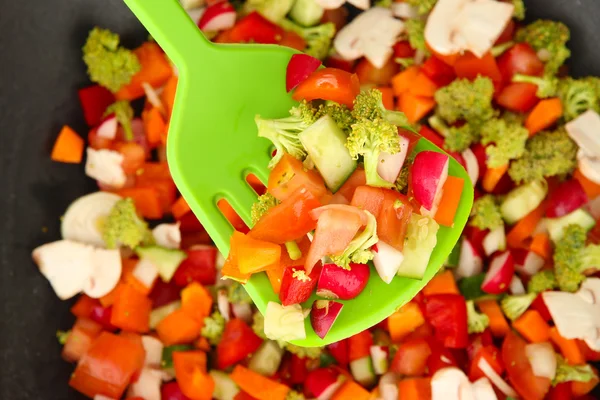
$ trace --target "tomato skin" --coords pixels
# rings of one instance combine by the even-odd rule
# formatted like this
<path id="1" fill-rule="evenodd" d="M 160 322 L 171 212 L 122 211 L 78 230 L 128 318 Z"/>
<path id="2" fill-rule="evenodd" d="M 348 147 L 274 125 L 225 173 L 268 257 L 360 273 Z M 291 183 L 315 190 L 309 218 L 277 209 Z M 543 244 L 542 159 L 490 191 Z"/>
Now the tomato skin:
<path id="1" fill-rule="evenodd" d="M 254 332 L 245 322 L 239 319 L 231 319 L 227 323 L 221 340 L 217 346 L 217 368 L 224 369 L 237 363 L 243 360 L 250 354 L 256 351 L 263 341 Z"/>
<path id="2" fill-rule="evenodd" d="M 445 63 L 434 56 L 432 56 L 425 61 L 421 67 L 421 71 L 429 78 L 439 87 L 445 86 L 451 83 L 456 77 L 454 69 Z"/>
<path id="3" fill-rule="evenodd" d="M 380 68 L 378 68 L 372 64 L 368 59 L 364 58 L 359 61 L 355 68 L 355 72 L 361 84 L 389 85 L 393 76 L 399 71 L 399 65 L 391 58 Z"/>
<path id="4" fill-rule="evenodd" d="M 451 351 L 434 338 L 432 337 L 427 338 L 431 351 L 431 354 L 427 361 L 427 367 L 428 375 L 432 376 L 439 370 L 448 367 L 458 367 L 458 364 L 454 355 Z"/>
<path id="5" fill-rule="evenodd" d="M 360 186 L 366 185 L 366 178 L 364 169 L 359 167 L 351 175 L 337 192 L 336 194 L 340 194 L 349 201 L 351 201 L 357 188 Z"/>
<path id="6" fill-rule="evenodd" d="M 360 186 L 355 189 L 350 205 L 369 212 L 377 218 L 382 208 L 385 194 L 385 189 L 368 186 Z"/>
<path id="7" fill-rule="evenodd" d="M 229 30 L 228 39 L 231 43 L 235 43 L 250 42 L 266 44 L 276 44 L 281 38 L 283 33 L 283 29 L 265 18 L 257 12 L 255 10 L 240 20 L 236 22 L 235 26 Z"/>
<path id="8" fill-rule="evenodd" d="M 294 194 L 299 188 L 304 188 L 311 192 L 316 198 L 320 198 L 326 195 L 328 192 L 320 175 L 314 170 L 308 170 L 304 168 L 301 161 L 286 153 L 285 153 L 269 175 L 267 191 L 280 201 L 283 201 Z"/>
<path id="9" fill-rule="evenodd" d="M 413 211 L 413 207 L 407 197 L 393 190 L 388 189 L 384 189 L 384 196 L 379 214 L 377 217 L 377 233 L 380 239 L 398 250 L 402 251 L 410 219 Z M 396 206 L 398 201 L 401 206 Z"/>
<path id="10" fill-rule="evenodd" d="M 410 45 L 409 41 L 405 40 L 396 43 L 393 47 L 394 54 L 394 58 L 407 58 L 414 57 L 415 53 L 415 51 Z"/>
<path id="11" fill-rule="evenodd" d="M 391 371 L 401 375 L 411 376 L 415 377 L 425 375 L 427 368 L 427 361 L 432 352 L 429 344 L 425 339 L 419 338 L 417 339 L 407 340 L 402 343 L 394 357 L 391 364 Z"/>
<path id="12" fill-rule="evenodd" d="M 349 361 L 351 362 L 370 355 L 370 346 L 373 345 L 373 339 L 371 333 L 367 330 L 351 336 L 348 338 L 349 356 Z"/>
<path id="13" fill-rule="evenodd" d="M 543 76 L 544 65 L 530 45 L 526 43 L 517 43 L 498 58 L 498 67 L 501 74 L 502 78 L 505 83 L 510 83 L 515 74 L 520 74 L 534 76 Z"/>
<path id="14" fill-rule="evenodd" d="M 549 390 L 551 385 L 550 379 L 538 377 L 534 375 L 529 361 L 525 352 L 526 341 L 511 331 L 505 337 L 502 347 L 502 359 L 506 369 L 509 380 L 516 391 L 526 400 L 542 400 Z"/>
<path id="15" fill-rule="evenodd" d="M 502 44 L 512 40 L 516 29 L 516 24 L 514 20 L 510 20 L 506 26 L 504 30 L 496 41 L 495 44 L 496 45 Z"/>
<path id="16" fill-rule="evenodd" d="M 489 77 L 494 83 L 498 83 L 503 79 L 495 59 L 490 53 L 486 53 L 481 59 L 469 52 L 459 57 L 454 66 L 454 70 L 458 78 L 465 78 L 473 81 L 479 75 Z"/>
<path id="17" fill-rule="evenodd" d="M 331 354 L 336 360 L 340 366 L 345 367 L 349 362 L 349 350 L 348 339 L 344 339 L 337 342 L 332 343 L 327 346 L 328 350 Z"/>
<path id="18" fill-rule="evenodd" d="M 298 101 L 303 100 L 311 101 L 317 99 L 334 101 L 352 108 L 354 99 L 360 91 L 360 83 L 357 75 L 342 70 L 331 68 L 325 68 L 316 71 L 304 81 L 298 85 L 293 94 L 293 99 Z"/>
<path id="19" fill-rule="evenodd" d="M 478 366 L 478 364 L 481 359 L 485 359 L 492 368 L 501 376 L 504 371 L 504 365 L 503 365 L 500 351 L 492 344 L 490 344 L 482 347 L 478 352 L 474 358 L 471 363 L 469 374 L 469 379 L 473 382 L 477 380 L 482 377 L 486 376 L 481 370 Z"/>
<path id="20" fill-rule="evenodd" d="M 539 100 L 536 94 L 537 90 L 537 86 L 533 84 L 517 82 L 518 83 L 512 83 L 506 86 L 498 95 L 496 99 L 499 105 L 509 110 L 517 112 L 526 112 L 533 108 L 537 104 Z"/>
<path id="21" fill-rule="evenodd" d="M 425 301 L 426 317 L 427 321 L 432 325 L 435 331 L 435 337 L 439 341 L 446 347 L 451 348 L 466 348 L 468 344 L 467 319 L 466 303 L 463 295 L 453 294 L 437 294 L 435 295 L 427 296 Z"/>

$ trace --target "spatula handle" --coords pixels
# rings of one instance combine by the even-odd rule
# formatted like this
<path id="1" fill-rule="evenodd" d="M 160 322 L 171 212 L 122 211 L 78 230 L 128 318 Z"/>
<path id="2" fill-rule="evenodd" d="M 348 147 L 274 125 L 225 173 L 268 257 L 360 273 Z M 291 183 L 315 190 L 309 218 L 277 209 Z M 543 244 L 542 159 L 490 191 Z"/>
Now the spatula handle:
<path id="1" fill-rule="evenodd" d="M 179 69 L 183 69 L 191 63 L 191 59 L 198 56 L 202 52 L 208 50 L 212 44 L 206 39 L 196 24 L 189 16 L 177 0 L 123 0 Z"/>

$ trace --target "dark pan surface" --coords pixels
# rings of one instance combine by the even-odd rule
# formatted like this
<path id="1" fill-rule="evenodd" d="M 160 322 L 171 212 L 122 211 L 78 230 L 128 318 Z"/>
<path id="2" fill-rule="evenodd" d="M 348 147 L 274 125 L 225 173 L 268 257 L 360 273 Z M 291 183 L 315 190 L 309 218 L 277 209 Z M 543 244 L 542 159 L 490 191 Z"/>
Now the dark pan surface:
<path id="1" fill-rule="evenodd" d="M 52 163 L 49 158 L 51 146 L 62 124 L 67 123 L 82 135 L 87 133 L 76 96 L 76 89 L 87 84 L 84 66 L 80 59 L 80 50 L 89 29 L 96 25 L 106 27 L 122 34 L 124 43 L 133 46 L 145 38 L 143 29 L 120 0 L 0 0 L 0 356 L 0 400 L 60 400 L 81 398 L 66 386 L 73 367 L 60 360 L 60 348 L 55 337 L 56 329 L 68 329 L 73 322 L 68 310 L 70 304 L 59 301 L 30 259 L 31 248 L 59 237 L 59 217 L 73 199 L 94 189 L 93 183 L 84 176 L 81 166 Z M 573 75 L 600 74 L 600 0 L 526 0 L 529 18 L 551 18 L 566 22 L 572 30 L 571 48 L 574 54 L 570 64 Z"/>

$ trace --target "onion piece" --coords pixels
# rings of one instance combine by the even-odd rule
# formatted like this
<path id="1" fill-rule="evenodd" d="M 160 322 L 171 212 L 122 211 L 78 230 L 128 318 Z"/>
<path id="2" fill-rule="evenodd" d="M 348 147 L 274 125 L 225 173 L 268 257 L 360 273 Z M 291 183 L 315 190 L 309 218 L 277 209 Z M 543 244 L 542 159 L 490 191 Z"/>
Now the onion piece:
<path id="1" fill-rule="evenodd" d="M 514 295 L 521 295 L 526 293 L 526 291 L 522 281 L 521 280 L 517 275 L 514 275 L 510 283 L 509 288 L 510 293 Z"/>
<path id="2" fill-rule="evenodd" d="M 230 317 L 230 303 L 228 298 L 228 294 L 226 289 L 220 289 L 217 293 L 217 303 L 218 309 L 221 314 L 225 320 L 225 321 L 229 321 Z"/>
<path id="3" fill-rule="evenodd" d="M 533 343 L 525 345 L 525 352 L 532 368 L 533 374 L 538 377 L 547 378 L 551 380 L 555 377 L 557 366 L 557 359 L 552 345 L 548 342 L 541 343 Z"/>
<path id="4" fill-rule="evenodd" d="M 517 392 L 499 375 L 495 371 L 483 357 L 479 361 L 477 365 L 484 374 L 499 390 L 507 396 L 512 397 L 518 397 Z"/>
<path id="5" fill-rule="evenodd" d="M 152 262 L 147 259 L 140 259 L 132 271 L 132 275 L 141 283 L 147 288 L 152 288 L 154 282 L 158 276 L 158 268 Z"/>
<path id="6" fill-rule="evenodd" d="M 150 104 L 155 107 L 160 111 L 163 116 L 166 115 L 165 109 L 163 105 L 159 95 L 159 91 L 154 89 L 149 83 L 143 81 L 142 85 L 147 99 Z"/>

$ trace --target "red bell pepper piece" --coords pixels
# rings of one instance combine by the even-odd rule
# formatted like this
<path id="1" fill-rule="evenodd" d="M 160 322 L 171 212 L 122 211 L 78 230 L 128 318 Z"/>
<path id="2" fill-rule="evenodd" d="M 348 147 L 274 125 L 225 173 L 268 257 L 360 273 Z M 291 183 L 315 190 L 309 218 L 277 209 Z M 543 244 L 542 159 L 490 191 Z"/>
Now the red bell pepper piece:
<path id="1" fill-rule="evenodd" d="M 518 83 L 512 83 L 506 86 L 498 95 L 496 99 L 499 105 L 509 110 L 517 112 L 526 112 L 533 108 L 539 101 L 539 99 L 536 95 L 537 91 L 537 85 L 529 83 L 516 82 Z"/>
<path id="2" fill-rule="evenodd" d="M 493 344 L 493 337 L 490 329 L 486 329 L 484 332 L 470 335 L 469 338 L 469 344 L 466 349 L 469 360 L 473 360 L 484 346 L 491 345 Z"/>
<path id="3" fill-rule="evenodd" d="M 337 362 L 340 366 L 345 367 L 349 362 L 349 348 L 348 339 L 343 339 L 343 340 L 329 344 L 327 348 L 331 355 L 335 358 Z"/>
<path id="4" fill-rule="evenodd" d="M 161 279 L 157 279 L 154 284 L 152 290 L 148 296 L 152 302 L 152 308 L 154 309 L 173 302 L 179 300 L 180 298 L 181 287 L 175 284 L 173 279 L 170 283 L 166 283 Z"/>
<path id="5" fill-rule="evenodd" d="M 250 42 L 266 44 L 277 44 L 283 35 L 283 29 L 265 18 L 260 14 L 258 12 L 254 11 L 238 21 L 232 29 L 228 33 L 228 38 L 231 43 L 245 43 Z"/>
<path id="6" fill-rule="evenodd" d="M 217 347 L 217 368 L 224 369 L 237 363 L 243 360 L 250 354 L 256 351 L 262 342 L 262 339 L 256 335 L 252 329 L 243 321 L 239 319 L 233 319 L 227 322 L 222 338 Z"/>
<path id="7" fill-rule="evenodd" d="M 422 338 L 403 341 L 391 363 L 391 371 L 401 375 L 410 376 L 424 376 L 427 370 L 427 363 L 428 359 L 431 354 L 431 349 L 428 341 Z"/>
<path id="8" fill-rule="evenodd" d="M 86 295 L 82 293 L 77 300 L 70 310 L 73 315 L 78 318 L 91 318 L 92 313 L 95 307 L 100 306 L 100 302 L 96 299 L 93 299 Z"/>
<path id="9" fill-rule="evenodd" d="M 357 360 L 366 356 L 370 356 L 370 347 L 373 343 L 372 334 L 368 331 L 363 331 L 348 338 L 349 356 L 349 362 Z"/>
<path id="10" fill-rule="evenodd" d="M 540 293 L 532 303 L 531 308 L 537 311 L 543 319 L 547 322 L 552 320 L 552 317 Z"/>
<path id="11" fill-rule="evenodd" d="M 427 339 L 431 350 L 431 354 L 427 360 L 427 367 L 428 375 L 431 376 L 435 374 L 439 370 L 447 367 L 458 366 L 458 363 L 453 353 L 441 343 L 433 337 Z"/>
<path id="12" fill-rule="evenodd" d="M 283 306 L 303 303 L 309 299 L 317 284 L 322 268 L 321 264 L 319 262 L 312 270 L 310 274 L 307 274 L 303 266 L 292 266 L 284 269 L 279 296 Z"/>
<path id="13" fill-rule="evenodd" d="M 297 356 L 296 354 L 292 354 L 290 364 L 290 370 L 289 368 L 290 374 L 289 383 L 293 385 L 298 384 L 302 384 L 306 379 L 308 375 L 307 360 L 306 358 Z"/>
<path id="14" fill-rule="evenodd" d="M 500 350 L 493 345 L 494 344 L 490 344 L 482 347 L 473 359 L 471 363 L 469 374 L 469 379 L 474 382 L 480 378 L 486 376 L 481 370 L 478 365 L 481 359 L 485 359 L 488 364 L 501 376 L 504 371 L 504 367 L 501 356 Z"/>
<path id="15" fill-rule="evenodd" d="M 294 54 L 291 58 L 286 70 L 286 90 L 288 93 L 295 88 L 295 87 L 306 79 L 321 66 L 321 61 L 307 54 Z"/>
<path id="16" fill-rule="evenodd" d="M 439 87 L 445 86 L 452 82 L 456 77 L 454 69 L 450 66 L 445 63 L 434 56 L 432 56 L 425 61 L 421 67 L 421 71 L 429 78 Z"/>
<path id="17" fill-rule="evenodd" d="M 394 54 L 394 58 L 410 58 L 414 57 L 415 53 L 415 51 L 407 40 L 403 40 L 396 43 L 393 47 Z"/>
<path id="18" fill-rule="evenodd" d="M 437 294 L 426 297 L 426 319 L 433 327 L 435 332 L 435 336 L 445 347 L 454 348 L 466 348 L 468 344 L 467 319 L 466 303 L 463 296 L 456 294 Z"/>
<path id="19" fill-rule="evenodd" d="M 495 83 L 499 83 L 503 80 L 495 59 L 490 53 L 486 53 L 481 59 L 472 54 L 473 53 L 468 52 L 458 58 L 454 66 L 454 70 L 458 78 L 465 78 L 473 81 L 479 75 L 488 77 Z"/>
<path id="20" fill-rule="evenodd" d="M 360 93 L 360 83 L 357 75 L 341 70 L 333 68 L 325 68 L 316 71 L 304 81 L 298 85 L 293 94 L 293 99 L 298 101 L 303 100 L 311 101 L 317 99 L 334 101 L 352 108 L 354 99 Z"/>
<path id="21" fill-rule="evenodd" d="M 161 400 L 191 400 L 183 394 L 179 385 L 176 381 L 172 381 L 163 385 L 161 389 Z"/>
<path id="22" fill-rule="evenodd" d="M 215 385 L 211 376 L 208 375 L 206 369 L 207 358 L 205 353 L 201 351 L 185 351 L 181 352 L 173 352 L 173 362 L 177 381 L 183 393 L 187 396 L 195 400 L 211 400 Z"/>
<path id="23" fill-rule="evenodd" d="M 109 106 L 115 102 L 115 97 L 109 90 L 99 85 L 93 85 L 78 90 L 78 94 L 85 119 L 89 127 L 94 127 L 100 123 L 108 106 Z"/>
<path id="24" fill-rule="evenodd" d="M 505 83 L 510 83 L 515 74 L 520 74 L 534 76 L 542 76 L 544 69 L 544 63 L 540 60 L 535 51 L 528 43 L 517 43 L 498 58 L 498 65 L 502 78 Z"/>
<path id="25" fill-rule="evenodd" d="M 217 273 L 216 266 L 217 249 L 213 246 L 203 245 L 191 247 L 187 252 L 188 257 L 179 265 L 173 277 L 174 282 L 178 285 L 183 287 L 192 282 L 197 282 L 203 285 L 214 285 L 216 281 L 216 277 Z"/>
<path id="26" fill-rule="evenodd" d="M 571 387 L 571 382 L 563 382 L 551 388 L 546 399 L 551 400 L 569 400 L 573 399 Z"/>

